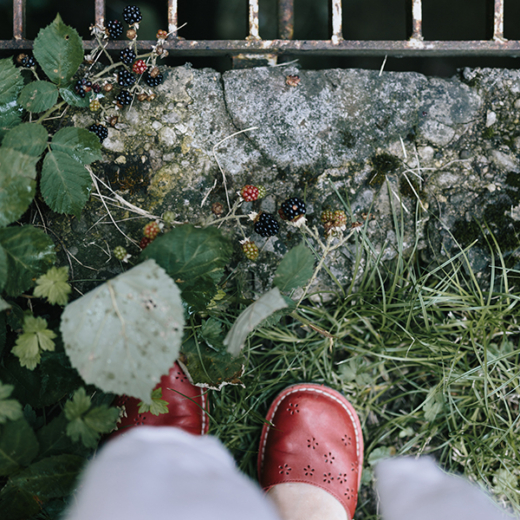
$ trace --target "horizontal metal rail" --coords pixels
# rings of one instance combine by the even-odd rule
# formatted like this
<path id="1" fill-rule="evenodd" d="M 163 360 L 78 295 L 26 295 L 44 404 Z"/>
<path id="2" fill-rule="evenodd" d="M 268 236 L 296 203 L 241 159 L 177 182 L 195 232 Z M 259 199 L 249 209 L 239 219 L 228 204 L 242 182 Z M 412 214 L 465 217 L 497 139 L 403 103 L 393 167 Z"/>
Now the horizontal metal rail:
<path id="1" fill-rule="evenodd" d="M 178 38 L 178 19 L 177 0 L 167 0 L 169 38 L 162 45 L 173 56 L 198 56 L 247 55 L 283 55 L 380 56 L 407 57 L 448 56 L 520 57 L 520 40 L 505 40 L 504 35 L 504 0 L 494 0 L 493 35 L 492 40 L 462 41 L 424 41 L 422 31 L 422 0 L 411 0 L 411 27 L 409 39 L 396 41 L 352 40 L 344 38 L 342 27 L 342 0 L 331 0 L 331 40 L 293 40 L 294 28 L 294 0 L 278 0 L 278 31 L 280 39 L 262 40 L 259 31 L 259 0 L 247 0 L 249 5 L 249 34 L 245 40 L 186 40 Z M 0 49 L 24 50 L 32 48 L 32 41 L 25 39 L 26 0 L 13 0 L 13 40 L 0 40 Z M 105 0 L 95 0 L 95 23 L 102 28 L 105 24 Z M 111 41 L 106 42 L 106 48 L 110 50 L 119 50 L 128 46 L 128 41 Z M 144 50 L 156 45 L 157 41 L 137 41 L 137 47 Z M 84 40 L 85 49 L 92 49 L 97 45 L 96 40 Z"/>

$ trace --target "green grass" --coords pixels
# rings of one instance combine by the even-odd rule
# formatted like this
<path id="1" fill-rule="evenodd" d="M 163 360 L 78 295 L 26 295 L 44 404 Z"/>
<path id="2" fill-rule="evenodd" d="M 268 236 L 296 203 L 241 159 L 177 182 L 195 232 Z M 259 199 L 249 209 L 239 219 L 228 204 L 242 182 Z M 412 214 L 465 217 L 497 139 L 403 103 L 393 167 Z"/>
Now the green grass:
<path id="1" fill-rule="evenodd" d="M 519 460 L 519 375 L 520 293 L 512 282 L 520 273 L 507 269 L 491 235 L 489 244 L 495 247 L 487 287 L 471 269 L 465 250 L 436 267 L 420 266 L 414 253 L 408 259 L 403 256 L 402 238 L 393 263 L 382 265 L 364 230 L 357 237 L 359 254 L 357 268 L 365 267 L 356 285 L 348 288 L 331 303 L 323 305 L 308 303 L 297 308 L 297 319 L 290 316 L 275 326 L 258 329 L 249 341 L 248 362 L 243 380 L 245 388 L 229 386 L 212 395 L 211 433 L 220 438 L 232 452 L 242 470 L 254 478 L 259 437 L 267 408 L 276 394 L 288 385 L 306 381 L 326 384 L 343 392 L 357 409 L 363 426 L 365 445 L 365 468 L 356 518 L 377 518 L 372 485 L 372 466 L 381 457 L 397 454 L 434 456 L 446 470 L 459 472 L 491 489 L 499 501 L 520 513 L 520 498 L 518 490 Z M 400 229 L 400 222 L 395 218 L 395 230 Z"/>

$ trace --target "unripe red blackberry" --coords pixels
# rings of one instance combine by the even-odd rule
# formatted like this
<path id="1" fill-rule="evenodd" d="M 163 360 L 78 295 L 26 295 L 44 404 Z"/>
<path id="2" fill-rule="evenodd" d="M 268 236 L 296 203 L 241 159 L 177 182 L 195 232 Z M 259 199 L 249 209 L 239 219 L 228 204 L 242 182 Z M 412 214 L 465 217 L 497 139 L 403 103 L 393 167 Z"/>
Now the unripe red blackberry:
<path id="1" fill-rule="evenodd" d="M 140 242 L 139 246 L 143 251 L 152 241 L 151 239 L 147 237 L 143 237 Z"/>
<path id="2" fill-rule="evenodd" d="M 134 73 L 138 74 L 142 74 L 147 71 L 147 66 L 144 60 L 141 59 L 136 61 L 133 65 L 132 69 Z"/>
<path id="3" fill-rule="evenodd" d="M 346 226 L 347 222 L 347 217 L 344 211 L 342 210 L 335 210 L 333 214 L 333 221 L 334 227 L 339 227 Z"/>
<path id="4" fill-rule="evenodd" d="M 256 261 L 259 255 L 259 250 L 257 246 L 254 242 L 248 240 L 248 241 L 244 242 L 241 247 L 246 257 L 247 258 L 252 261 Z"/>
<path id="5" fill-rule="evenodd" d="M 250 202 L 257 200 L 259 195 L 259 190 L 256 186 L 250 185 L 245 185 L 241 190 L 240 194 L 245 201 Z"/>
<path id="6" fill-rule="evenodd" d="M 144 236 L 152 240 L 156 238 L 160 231 L 160 228 L 157 222 L 150 222 L 144 227 L 143 232 Z"/>
<path id="7" fill-rule="evenodd" d="M 324 224 L 328 222 L 332 222 L 334 219 L 334 214 L 332 210 L 324 210 L 321 215 L 321 222 Z"/>

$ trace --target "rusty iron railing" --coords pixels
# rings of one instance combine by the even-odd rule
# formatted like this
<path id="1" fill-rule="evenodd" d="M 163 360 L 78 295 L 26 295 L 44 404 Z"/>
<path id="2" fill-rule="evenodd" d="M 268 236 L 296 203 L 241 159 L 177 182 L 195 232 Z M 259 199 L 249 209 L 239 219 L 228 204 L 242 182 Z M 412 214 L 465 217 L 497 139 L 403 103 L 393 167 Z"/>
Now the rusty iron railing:
<path id="1" fill-rule="evenodd" d="M 163 46 L 173 56 L 196 56 L 243 55 L 248 57 L 292 55 L 381 56 L 408 57 L 447 56 L 477 56 L 516 57 L 520 56 L 520 41 L 504 39 L 504 0 L 489 0 L 493 5 L 493 37 L 489 40 L 458 41 L 425 41 L 422 34 L 422 0 L 408 0 L 411 19 L 410 36 L 408 40 L 387 41 L 363 40 L 350 40 L 344 37 L 342 29 L 342 0 L 331 0 L 331 40 L 294 40 L 294 0 L 278 0 L 278 27 L 279 39 L 262 41 L 259 29 L 259 0 L 247 0 L 249 4 L 249 34 L 245 40 L 186 40 L 177 37 L 178 17 L 177 0 L 167 0 L 168 29 L 169 37 Z M 13 0 L 13 40 L 0 40 L 0 49 L 32 49 L 32 41 L 25 39 L 26 0 Z M 105 17 L 105 0 L 95 0 L 95 24 L 104 27 Z M 107 49 L 122 49 L 129 44 L 125 41 L 108 41 Z M 149 49 L 156 41 L 138 41 L 137 46 L 141 49 Z M 96 44 L 95 40 L 87 40 L 83 42 L 86 49 L 92 49 Z"/>

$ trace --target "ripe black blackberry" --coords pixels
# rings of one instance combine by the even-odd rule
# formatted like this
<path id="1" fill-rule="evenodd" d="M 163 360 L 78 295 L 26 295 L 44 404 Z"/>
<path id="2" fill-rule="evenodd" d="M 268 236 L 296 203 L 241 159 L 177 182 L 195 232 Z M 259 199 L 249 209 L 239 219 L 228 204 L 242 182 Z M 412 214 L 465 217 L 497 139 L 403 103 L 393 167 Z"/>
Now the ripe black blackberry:
<path id="1" fill-rule="evenodd" d="M 125 90 L 121 90 L 121 92 L 117 95 L 116 100 L 120 105 L 128 105 L 131 103 L 132 99 L 132 95 L 129 91 Z"/>
<path id="2" fill-rule="evenodd" d="M 35 67 L 37 63 L 34 57 L 32 56 L 26 56 L 21 59 L 20 63 L 22 67 L 27 68 Z"/>
<path id="3" fill-rule="evenodd" d="M 163 75 L 159 73 L 157 76 L 153 77 L 150 75 L 148 71 L 147 71 L 143 74 L 143 78 L 147 85 L 151 87 L 155 87 L 163 83 Z"/>
<path id="4" fill-rule="evenodd" d="M 124 64 L 128 65 L 132 64 L 136 57 L 136 54 L 133 49 L 129 48 L 124 48 L 120 53 L 120 59 Z"/>
<path id="5" fill-rule="evenodd" d="M 131 5 L 124 8 L 123 13 L 123 18 L 128 24 L 132 25 L 141 21 L 142 17 L 139 7 Z"/>
<path id="6" fill-rule="evenodd" d="M 108 130 L 104 125 L 98 124 L 94 124 L 89 127 L 89 131 L 92 132 L 97 135 L 101 143 L 102 141 L 108 137 Z"/>
<path id="7" fill-rule="evenodd" d="M 123 31 L 123 26 L 120 21 L 115 20 L 113 21 L 109 21 L 107 24 L 107 28 L 108 34 L 110 38 L 115 39 L 122 35 Z"/>
<path id="8" fill-rule="evenodd" d="M 92 85 L 91 81 L 90 81 L 85 78 L 78 80 L 74 86 L 74 89 L 77 95 L 78 95 L 82 98 L 84 98 L 87 92 L 91 90 Z"/>
<path id="9" fill-rule="evenodd" d="M 118 84 L 123 87 L 132 86 L 135 82 L 135 76 L 131 73 L 125 69 L 118 71 Z"/>
<path id="10" fill-rule="evenodd" d="M 262 212 L 259 216 L 254 226 L 254 230 L 263 237 L 268 237 L 276 235 L 279 231 L 279 224 L 271 214 Z"/>
<path id="11" fill-rule="evenodd" d="M 306 214 L 306 209 L 305 205 L 303 201 L 296 197 L 292 197 L 284 202 L 281 206 L 281 217 L 291 221 L 300 216 Z"/>

